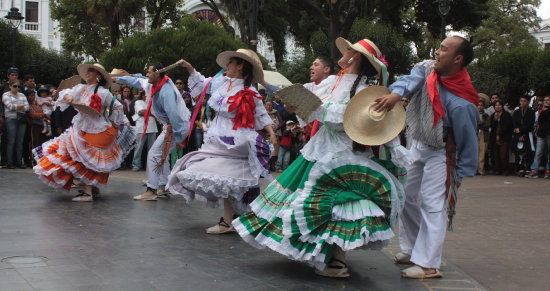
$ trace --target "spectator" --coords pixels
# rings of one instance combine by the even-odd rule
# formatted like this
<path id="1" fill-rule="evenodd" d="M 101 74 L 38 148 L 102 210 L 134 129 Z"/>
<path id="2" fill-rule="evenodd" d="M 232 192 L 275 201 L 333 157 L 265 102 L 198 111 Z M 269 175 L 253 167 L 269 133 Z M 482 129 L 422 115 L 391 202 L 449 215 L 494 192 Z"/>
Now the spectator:
<path id="1" fill-rule="evenodd" d="M 188 139 L 186 139 L 181 143 L 177 143 L 176 145 L 176 149 L 172 152 L 170 156 L 170 160 L 171 168 L 173 168 L 177 160 L 184 156 L 186 154 L 191 151 L 189 147 L 189 144 L 194 144 L 194 138 L 192 134 L 191 134 Z M 188 93 L 187 95 L 184 91 L 183 97 L 185 105 L 191 114 L 194 110 L 193 99 Z M 181 79 L 177 79 L 177 81 L 181 81 Z"/>
<path id="2" fill-rule="evenodd" d="M 278 153 L 280 145 L 280 141 L 282 136 L 282 128 L 284 124 L 283 120 L 278 111 L 274 109 L 272 101 L 266 101 L 265 106 L 266 110 L 273 122 L 272 127 L 277 137 L 277 143 L 273 145 L 274 147 L 270 161 L 270 171 L 275 171 L 275 167 L 277 160 Z"/>
<path id="3" fill-rule="evenodd" d="M 47 136 L 52 136 L 51 120 L 51 116 L 53 111 L 53 107 L 54 103 L 52 97 L 48 96 L 49 92 L 48 87 L 44 85 L 40 85 L 37 91 L 36 102 L 41 108 L 44 114 L 43 123 L 43 132 Z"/>
<path id="4" fill-rule="evenodd" d="M 26 76 L 25 74 L 23 81 L 24 85 L 23 89 L 25 96 L 28 96 L 27 92 L 30 91 L 34 91 L 36 86 L 35 79 L 35 77 L 31 74 L 27 74 Z"/>
<path id="5" fill-rule="evenodd" d="M 497 93 L 493 93 L 491 97 L 491 103 L 489 107 L 487 107 L 486 112 L 489 116 L 493 116 L 491 115 L 495 112 L 494 107 L 495 102 L 500 100 L 499 94 Z"/>
<path id="6" fill-rule="evenodd" d="M 516 153 L 516 171 L 519 176 L 522 176 L 529 173 L 529 165 L 531 165 L 533 158 L 533 153 L 531 145 L 532 136 L 532 132 L 534 124 L 535 114 L 533 110 L 529 106 L 529 100 L 526 96 L 520 97 L 520 107 L 514 111 L 513 118 L 514 133 L 513 138 L 513 148 Z"/>
<path id="7" fill-rule="evenodd" d="M 72 121 L 74 116 L 78 113 L 74 107 L 64 102 L 62 98 L 58 98 L 58 100 L 54 104 L 54 121 L 56 130 L 54 135 L 59 136 L 72 125 Z M 57 97 L 57 93 L 53 95 Z"/>
<path id="8" fill-rule="evenodd" d="M 4 135 L 1 141 L 0 147 L 1 157 L 1 167 L 5 167 L 7 164 L 7 134 L 6 136 L 7 131 L 6 126 L 5 117 L 2 117 L 3 122 L 2 131 Z M 0 94 L 10 91 L 9 82 L 16 80 L 18 80 L 18 73 L 19 73 L 18 69 L 14 67 L 10 67 L 7 73 L 8 79 L 0 88 Z M 5 110 L 1 101 L 0 104 L 0 115 L 4 115 Z M 22 88 L 18 89 L 22 94 L 23 92 Z"/>
<path id="9" fill-rule="evenodd" d="M 142 140 L 141 136 L 144 130 L 145 123 L 144 119 L 144 115 L 147 108 L 146 99 L 146 95 L 142 94 L 141 100 L 136 101 L 135 104 L 136 118 L 135 122 L 136 126 L 136 132 L 139 139 L 138 144 L 134 151 L 132 166 L 132 171 L 139 171 L 141 168 L 141 164 L 142 152 L 145 145 L 147 146 L 147 154 L 155 141 L 158 130 L 155 120 L 154 116 L 150 117 L 145 134 Z"/>
<path id="10" fill-rule="evenodd" d="M 504 174 L 506 177 L 508 174 L 508 150 L 512 137 L 513 121 L 510 115 L 504 108 L 503 103 L 498 99 L 494 104 L 495 113 L 491 117 L 490 145 L 492 149 L 494 162 L 495 172 L 498 175 Z"/>
<path id="11" fill-rule="evenodd" d="M 194 141 L 195 142 L 190 145 L 190 151 L 194 151 L 200 149 L 203 143 L 204 132 L 203 123 L 205 123 L 207 119 L 207 98 L 204 98 L 200 106 L 201 106 L 198 112 L 198 114 L 194 123 L 195 123 L 193 127 L 193 135 Z"/>
<path id="12" fill-rule="evenodd" d="M 477 174 L 481 175 L 485 175 L 485 156 L 489 141 L 489 131 L 491 124 L 490 116 L 485 112 L 485 104 L 489 102 L 489 98 L 486 94 L 480 93 L 480 101 L 477 106 L 480 116 L 477 124 L 478 128 L 478 133 L 477 137 L 478 143 L 478 167 Z"/>
<path id="13" fill-rule="evenodd" d="M 28 152 L 32 155 L 32 150 L 48 140 L 47 136 L 43 133 L 44 125 L 44 120 L 47 118 L 41 106 L 38 104 L 36 94 L 33 90 L 27 90 L 27 100 L 29 104 L 28 119 L 28 125 L 30 133 L 29 143 L 24 145 L 29 148 Z M 32 156 L 30 156 L 30 160 L 33 161 Z M 32 165 L 32 162 L 29 164 Z"/>
<path id="14" fill-rule="evenodd" d="M 543 105 L 542 109 L 539 115 L 536 127 L 537 142 L 535 158 L 530 168 L 531 170 L 527 178 L 538 178 L 538 169 L 543 159 L 544 154 L 546 151 L 546 161 L 545 174 L 543 178 L 550 179 L 550 95 L 546 95 L 544 98 Z"/>
<path id="15" fill-rule="evenodd" d="M 26 168 L 22 163 L 23 140 L 26 128 L 27 116 L 26 112 L 29 110 L 29 105 L 25 95 L 19 92 L 20 80 L 13 80 L 9 82 L 10 91 L 6 92 L 2 95 L 2 99 L 5 110 L 5 118 L 7 133 L 6 131 L 7 139 L 7 150 L 6 154 L 7 158 L 7 167 L 13 170 L 16 166 L 20 168 Z"/>
<path id="16" fill-rule="evenodd" d="M 282 136 L 279 149 L 278 157 L 276 165 L 276 172 L 282 172 L 287 168 L 290 163 L 290 158 L 292 147 L 292 143 L 293 133 L 295 136 L 295 131 L 293 132 L 296 126 L 295 122 L 291 120 L 287 120 L 285 124 L 285 128 L 282 133 Z"/>

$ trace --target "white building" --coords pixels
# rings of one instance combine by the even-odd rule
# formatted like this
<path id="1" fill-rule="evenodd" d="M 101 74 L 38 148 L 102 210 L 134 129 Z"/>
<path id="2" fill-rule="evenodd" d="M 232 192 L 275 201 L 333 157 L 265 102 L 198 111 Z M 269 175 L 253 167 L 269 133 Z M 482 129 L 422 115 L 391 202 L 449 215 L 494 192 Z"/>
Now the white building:
<path id="1" fill-rule="evenodd" d="M 50 16 L 49 0 L 30 0 L 26 1 L 22 0 L 0 0 L 0 15 L 4 20 L 4 18 L 10 10 L 12 6 L 18 8 L 23 17 L 25 17 L 18 29 L 19 32 L 33 37 L 39 41 L 44 48 L 60 51 L 61 49 L 61 40 L 58 33 L 55 33 L 58 25 L 57 21 L 53 21 Z"/>
<path id="2" fill-rule="evenodd" d="M 550 49 L 550 18 L 541 21 L 540 27 L 542 27 L 540 29 L 532 32 L 531 33 L 539 42 L 543 48 L 548 49 Z"/>

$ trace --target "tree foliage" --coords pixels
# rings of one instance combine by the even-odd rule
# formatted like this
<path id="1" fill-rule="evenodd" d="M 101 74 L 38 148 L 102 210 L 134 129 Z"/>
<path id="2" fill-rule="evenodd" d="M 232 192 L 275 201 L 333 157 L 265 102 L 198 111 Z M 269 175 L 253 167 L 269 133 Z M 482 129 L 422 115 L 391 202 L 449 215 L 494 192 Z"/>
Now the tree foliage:
<path id="1" fill-rule="evenodd" d="M 498 54 L 510 48 L 521 47 L 534 49 L 538 47 L 538 42 L 528 31 L 539 27 L 540 20 L 537 16 L 535 8 L 540 5 L 540 0 L 490 0 L 488 12 L 489 17 L 482 21 L 481 25 L 472 33 L 473 43 L 476 50 L 476 57 L 480 59 L 486 59 L 491 56 Z"/>
<path id="2" fill-rule="evenodd" d="M 154 30 L 147 33 L 140 33 L 126 38 L 116 47 L 101 56 L 101 62 L 108 71 L 114 68 L 122 68 L 133 73 L 144 73 L 147 65 L 154 61 L 169 65 L 182 58 L 187 60 L 201 73 L 208 76 L 216 73 L 220 68 L 215 61 L 216 56 L 221 52 L 227 50 L 235 50 L 244 46 L 242 42 L 228 34 L 221 28 L 206 21 L 198 21 L 192 15 L 182 19 L 176 27 L 163 28 Z M 182 76 L 187 73 L 183 69 L 177 68 L 169 73 L 173 76 Z"/>
<path id="3" fill-rule="evenodd" d="M 80 60 L 67 54 L 60 53 L 42 48 L 37 40 L 32 37 L 17 33 L 16 44 L 17 62 L 16 66 L 20 69 L 20 79 L 26 74 L 34 74 L 37 82 L 47 84 L 57 84 L 63 79 L 76 74 L 76 67 L 80 62 Z M 12 48 L 11 50 L 13 28 L 0 20 L 0 42 L 5 45 L 5 49 L 0 50 L 0 73 L 5 74 L 8 68 L 12 66 Z"/>
<path id="4" fill-rule="evenodd" d="M 183 12 L 181 12 L 178 8 L 184 5 L 184 0 L 146 0 L 146 9 L 150 22 L 150 29 L 152 30 L 161 27 L 169 21 L 172 23 L 178 23 L 183 16 Z"/>

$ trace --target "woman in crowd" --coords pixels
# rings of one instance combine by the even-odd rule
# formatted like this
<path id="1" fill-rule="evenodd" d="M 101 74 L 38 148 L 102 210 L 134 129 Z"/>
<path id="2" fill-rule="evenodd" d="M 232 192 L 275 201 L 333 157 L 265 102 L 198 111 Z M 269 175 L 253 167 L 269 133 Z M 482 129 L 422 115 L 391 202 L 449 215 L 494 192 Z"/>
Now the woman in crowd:
<path id="1" fill-rule="evenodd" d="M 23 141 L 27 124 L 27 113 L 29 110 L 29 104 L 24 94 L 18 90 L 21 85 L 20 81 L 16 79 L 8 82 L 10 90 L 4 93 L 2 97 L 2 101 L 4 106 L 4 114 L 6 131 L 2 138 L 7 138 L 7 168 L 12 169 L 16 167 L 25 169 L 25 165 L 22 163 Z"/>
<path id="2" fill-rule="evenodd" d="M 190 95 L 195 96 L 202 92 L 201 99 L 209 88 L 211 94 L 208 104 L 217 114 L 212 122 L 200 150 L 188 154 L 178 161 L 171 172 L 167 186 L 172 194 L 182 194 L 188 201 L 196 198 L 205 201 L 212 206 L 217 205 L 219 200 L 223 200 L 224 213 L 219 223 L 205 230 L 210 234 L 234 232 L 231 222 L 235 213 L 242 213 L 248 210 L 248 204 L 259 192 L 260 178 L 269 174 L 269 165 L 270 147 L 262 136 L 255 131 L 265 129 L 270 135 L 271 142 L 275 143 L 275 135 L 271 126 L 272 122 L 264 107 L 260 96 L 251 83 L 263 80 L 263 72 L 260 60 L 256 53 L 247 49 L 240 49 L 236 51 L 226 51 L 219 54 L 216 60 L 219 66 L 227 69 L 225 76 L 218 76 L 207 79 L 198 72 L 185 60 L 182 65 L 190 72 L 189 88 L 194 88 Z"/>
<path id="3" fill-rule="evenodd" d="M 395 176 L 397 168 L 392 162 L 377 160 L 369 148 L 354 143 L 344 132 L 343 117 L 347 104 L 356 93 L 367 87 L 369 82 L 387 80 L 386 62 L 382 54 L 373 42 L 365 38 L 354 45 L 342 38 L 337 38 L 336 43 L 343 56 L 337 63 L 343 68 L 330 86 L 331 90 L 327 96 L 319 96 L 323 104 L 310 114 L 308 123 L 316 119 L 324 124 L 304 147 L 299 157 L 251 203 L 251 211 L 234 220 L 232 224 L 245 241 L 259 248 L 268 247 L 294 260 L 303 261 L 316 268 L 317 274 L 330 277 L 349 277 L 346 261 L 346 252 L 359 247 L 380 248 L 394 236 L 392 229 L 403 206 L 403 187 Z M 396 164 L 402 167 L 406 165 L 405 151 L 399 144 L 399 138 L 393 138 L 388 147 Z"/>
<path id="4" fill-rule="evenodd" d="M 272 121 L 272 127 L 277 137 L 277 142 L 274 146 L 274 150 L 271 157 L 270 162 L 270 171 L 275 171 L 275 165 L 277 161 L 277 158 L 280 145 L 279 141 L 282 136 L 282 132 L 281 128 L 284 124 L 283 120 L 278 111 L 274 109 L 272 100 L 265 103 L 265 107 L 268 114 Z"/>
<path id="5" fill-rule="evenodd" d="M 71 200 L 78 202 L 88 202 L 93 201 L 92 189 L 97 193 L 98 189 L 106 184 L 110 173 L 119 167 L 124 157 L 124 150 L 115 142 L 119 124 L 129 125 L 128 120 L 124 114 L 123 107 L 111 94 L 108 89 L 111 85 L 111 77 L 100 64 L 82 64 L 77 67 L 79 75 L 87 82 L 59 92 L 59 98 L 67 103 L 86 104 L 99 114 L 79 112 L 73 119 L 73 125 L 64 133 L 57 138 L 43 144 L 41 153 L 38 157 L 38 165 L 33 168 L 38 177 L 49 186 L 59 190 L 69 192 L 74 178 L 79 179 L 85 186 L 84 191 Z"/>
<path id="6" fill-rule="evenodd" d="M 48 126 L 44 122 L 46 115 L 36 99 L 36 94 L 32 89 L 27 92 L 27 99 L 29 103 L 29 114 L 30 138 L 30 142 L 27 146 L 31 147 L 29 152 L 32 152 L 32 150 L 48 140 L 48 138 L 43 131 L 45 126 Z"/>
<path id="7" fill-rule="evenodd" d="M 498 176 L 504 174 L 506 177 L 509 173 L 509 167 L 508 163 L 509 153 L 509 146 L 512 139 L 513 127 L 513 120 L 511 115 L 504 108 L 504 104 L 500 101 L 495 101 L 494 106 L 495 111 L 491 116 L 490 146 L 492 150 L 495 168 L 495 172 Z"/>

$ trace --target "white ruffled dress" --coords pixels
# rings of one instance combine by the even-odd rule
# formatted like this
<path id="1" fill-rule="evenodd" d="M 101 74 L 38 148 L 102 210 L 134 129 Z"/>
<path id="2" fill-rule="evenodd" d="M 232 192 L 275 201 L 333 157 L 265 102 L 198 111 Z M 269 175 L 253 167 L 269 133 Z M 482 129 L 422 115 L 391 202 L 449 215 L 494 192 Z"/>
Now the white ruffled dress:
<path id="1" fill-rule="evenodd" d="M 271 150 L 269 143 L 257 131 L 272 123 L 260 98 L 254 98 L 255 106 L 254 118 L 255 122 L 255 128 L 241 128 L 233 129 L 233 120 L 237 111 L 229 112 L 229 98 L 244 89 L 244 79 L 231 79 L 221 76 L 212 80 L 209 88 L 211 96 L 207 104 L 216 111 L 216 115 L 204 137 L 204 143 L 198 151 L 189 153 L 177 161 L 168 178 L 167 188 L 174 194 L 183 195 L 188 202 L 194 199 L 206 201 L 208 206 L 217 206 L 221 198 L 230 198 L 233 204 L 234 210 L 240 214 L 250 209 L 248 205 L 255 197 L 253 190 L 260 186 L 260 178 L 269 176 L 269 158 Z M 201 93 L 209 80 L 196 71 L 189 76 L 189 88 L 194 88 L 191 96 L 196 96 Z M 252 91 L 257 92 L 255 88 L 249 87 Z"/>

